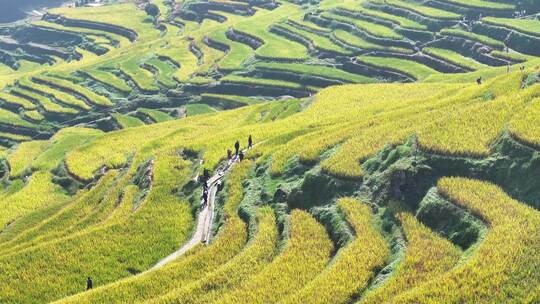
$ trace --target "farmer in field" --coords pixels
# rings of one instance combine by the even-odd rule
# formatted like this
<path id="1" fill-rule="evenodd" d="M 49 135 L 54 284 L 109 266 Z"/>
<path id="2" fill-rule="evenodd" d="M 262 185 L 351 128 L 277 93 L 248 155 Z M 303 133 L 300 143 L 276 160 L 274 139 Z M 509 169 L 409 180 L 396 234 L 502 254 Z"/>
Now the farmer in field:
<path id="1" fill-rule="evenodd" d="M 89 278 L 88 276 L 87 281 L 87 290 L 89 290 L 93 288 L 93 282 L 90 276 Z"/>
<path id="2" fill-rule="evenodd" d="M 478 77 L 476 81 L 478 85 L 481 85 L 482 83 L 482 77 L 479 77 L 479 79 Z"/>
<path id="3" fill-rule="evenodd" d="M 253 143 L 252 138 L 251 134 L 250 136 L 249 134 L 248 141 L 248 148 L 252 148 Z"/>
<path id="4" fill-rule="evenodd" d="M 234 148 L 235 146 L 235 155 L 238 155 L 240 147 L 240 144 L 238 140 L 235 142 Z"/>

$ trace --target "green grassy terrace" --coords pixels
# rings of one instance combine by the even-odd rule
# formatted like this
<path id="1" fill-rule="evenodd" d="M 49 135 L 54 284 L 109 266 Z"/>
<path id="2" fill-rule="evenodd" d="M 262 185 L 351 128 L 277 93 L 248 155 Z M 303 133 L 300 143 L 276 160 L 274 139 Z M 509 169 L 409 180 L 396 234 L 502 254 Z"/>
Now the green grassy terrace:
<path id="1" fill-rule="evenodd" d="M 422 64 L 409 60 L 403 59 L 382 57 L 366 56 L 358 56 L 357 60 L 371 65 L 398 71 L 398 72 L 402 72 L 418 80 L 421 80 L 435 74 L 439 74 L 440 73 Z"/>
<path id="2" fill-rule="evenodd" d="M 323 77 L 330 79 L 334 79 L 339 80 L 346 82 L 359 83 L 370 83 L 375 81 L 368 77 L 360 75 L 349 73 L 334 67 L 326 66 L 322 66 L 302 64 L 292 64 L 270 63 L 258 63 L 253 66 L 257 69 L 263 69 L 285 71 L 301 74 L 313 75 Z"/>

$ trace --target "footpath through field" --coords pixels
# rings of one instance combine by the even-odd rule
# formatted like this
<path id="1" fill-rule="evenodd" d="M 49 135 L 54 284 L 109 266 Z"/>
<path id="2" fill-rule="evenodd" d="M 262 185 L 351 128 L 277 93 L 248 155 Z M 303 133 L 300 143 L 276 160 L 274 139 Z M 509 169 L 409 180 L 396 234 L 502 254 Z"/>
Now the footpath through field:
<path id="1" fill-rule="evenodd" d="M 196 228 L 190 240 L 185 243 L 181 248 L 161 260 L 152 267 L 151 270 L 158 269 L 171 262 L 198 244 L 203 243 L 208 244 L 211 236 L 211 232 L 214 215 L 215 198 L 224 176 L 233 167 L 235 163 L 239 161 L 239 156 L 236 155 L 224 165 L 220 166 L 216 171 L 216 174 L 211 177 L 208 181 L 207 203 L 203 205 L 203 199 L 201 203 L 202 208 L 198 215 Z M 246 151 L 242 151 L 244 154 Z"/>

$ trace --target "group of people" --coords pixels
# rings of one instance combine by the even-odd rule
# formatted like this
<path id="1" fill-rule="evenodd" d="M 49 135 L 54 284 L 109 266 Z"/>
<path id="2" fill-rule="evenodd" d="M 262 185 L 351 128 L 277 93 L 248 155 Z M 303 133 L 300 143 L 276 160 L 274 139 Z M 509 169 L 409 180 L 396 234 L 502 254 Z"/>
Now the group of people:
<path id="1" fill-rule="evenodd" d="M 243 161 L 244 157 L 245 157 L 244 152 L 240 150 L 240 142 L 237 140 L 234 145 L 235 152 L 234 156 L 239 158 L 240 161 Z M 227 158 L 229 162 L 232 161 L 233 157 L 232 151 L 229 148 L 227 151 Z M 252 148 L 253 144 L 253 140 L 251 135 L 249 135 L 248 138 L 248 149 Z"/>
<path id="2" fill-rule="evenodd" d="M 204 169 L 203 175 L 201 181 L 203 182 L 202 205 L 202 206 L 206 206 L 208 202 L 209 192 L 209 186 L 210 172 L 206 169 Z M 237 140 L 234 145 L 235 152 L 234 156 L 237 157 L 241 162 L 244 158 L 244 152 L 240 150 L 240 142 Z M 232 152 L 229 148 L 227 151 L 227 156 L 229 163 L 231 162 L 233 158 Z M 252 148 L 253 144 L 253 140 L 251 135 L 249 135 L 248 138 L 248 149 Z"/>

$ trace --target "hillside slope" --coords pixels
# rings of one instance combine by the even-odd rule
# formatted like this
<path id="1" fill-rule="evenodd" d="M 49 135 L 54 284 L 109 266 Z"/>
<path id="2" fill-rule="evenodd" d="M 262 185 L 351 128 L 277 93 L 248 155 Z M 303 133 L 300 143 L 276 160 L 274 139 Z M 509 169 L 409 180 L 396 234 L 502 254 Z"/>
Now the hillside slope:
<path id="1" fill-rule="evenodd" d="M 2 302 L 25 302 L 31 299 L 56 300 L 82 291 L 85 276 L 91 276 L 99 288 L 66 301 L 91 302 L 157 299 L 166 294 L 167 302 L 175 299 L 174 290 L 186 284 L 198 284 L 199 274 L 183 272 L 185 267 L 195 267 L 209 274 L 217 270 L 263 233 L 256 212 L 267 205 L 273 208 L 278 221 L 281 244 L 275 248 L 275 258 L 259 261 L 270 265 L 242 281 L 232 281 L 223 291 L 224 300 L 259 282 L 286 279 L 269 269 L 285 267 L 294 274 L 306 273 L 304 284 L 334 269 L 313 264 L 322 245 L 308 251 L 310 256 L 300 257 L 293 247 L 304 238 L 295 234 L 311 221 L 295 215 L 295 208 L 305 210 L 325 226 L 328 236 L 334 241 L 336 262 L 354 252 L 355 230 L 370 228 L 345 224 L 354 220 L 344 216 L 335 198 L 349 196 L 369 203 L 375 213 L 361 215 L 372 219 L 362 221 L 389 243 L 373 254 L 383 259 L 371 266 L 369 279 L 348 295 L 358 300 L 368 290 L 382 288 L 396 265 L 410 261 L 401 257 L 407 251 L 411 226 L 408 218 L 404 236 L 399 228 L 403 222 L 393 217 L 396 212 L 411 213 L 435 232 L 464 250 L 459 262 L 436 275 L 426 274 L 413 291 L 403 290 L 394 297 L 400 301 L 422 302 L 426 300 L 491 302 L 526 298 L 540 279 L 529 271 L 536 267 L 539 242 L 534 231 L 540 223 L 538 209 L 540 197 L 534 173 L 538 165 L 538 136 L 534 129 L 540 84 L 526 82 L 537 70 L 528 70 L 498 77 L 481 85 L 417 84 L 383 84 L 338 86 L 322 90 L 310 104 L 307 100 L 299 102 L 305 109 L 296 113 L 290 112 L 289 101 L 281 101 L 92 136 L 85 141 L 67 146 L 60 137 L 43 143 L 29 160 L 10 159 L 9 165 L 30 173 L 27 178 L 6 178 L 1 221 L 8 224 L 0 231 L 0 275 L 5 283 L 0 289 Z M 226 150 L 236 139 L 245 139 L 250 133 L 257 144 L 246 155 L 256 163 L 246 160 L 227 178 L 223 194 L 226 212 L 216 220 L 215 241 L 207 247 L 201 246 L 166 267 L 137 275 L 177 248 L 189 235 L 198 201 L 197 185 L 190 181 L 203 167 L 212 170 L 226 158 Z M 63 191 L 55 182 L 68 188 L 78 182 L 88 185 L 74 195 L 53 199 Z M 39 160 L 49 154 L 63 169 L 40 168 Z M 446 293 L 448 283 L 472 287 L 458 296 Z M 230 235 L 227 229 L 248 230 L 248 239 Z M 39 195 L 41 202 L 29 207 L 24 196 Z M 493 272 L 497 273 L 497 281 L 481 279 Z M 463 176 L 459 178 L 437 180 L 445 176 Z M 477 288 L 473 280 L 481 280 L 483 285 Z M 240 216 L 236 225 L 233 220 L 237 211 Z M 396 268 L 398 279 L 404 267 Z M 15 203 L 25 207 L 12 209 Z M 299 260 L 289 265 L 288 259 Z M 265 283 L 257 288 L 270 288 Z M 243 183 L 240 189 L 233 183 Z M 322 250 L 320 258 L 328 255 Z"/>
<path id="2" fill-rule="evenodd" d="M 230 1 L 110 1 L 104 3 L 51 9 L 41 19 L 0 26 L 0 303 L 316 303 L 540 303 L 540 180 L 540 26 L 538 5 L 530 1 L 488 0 Z"/>

